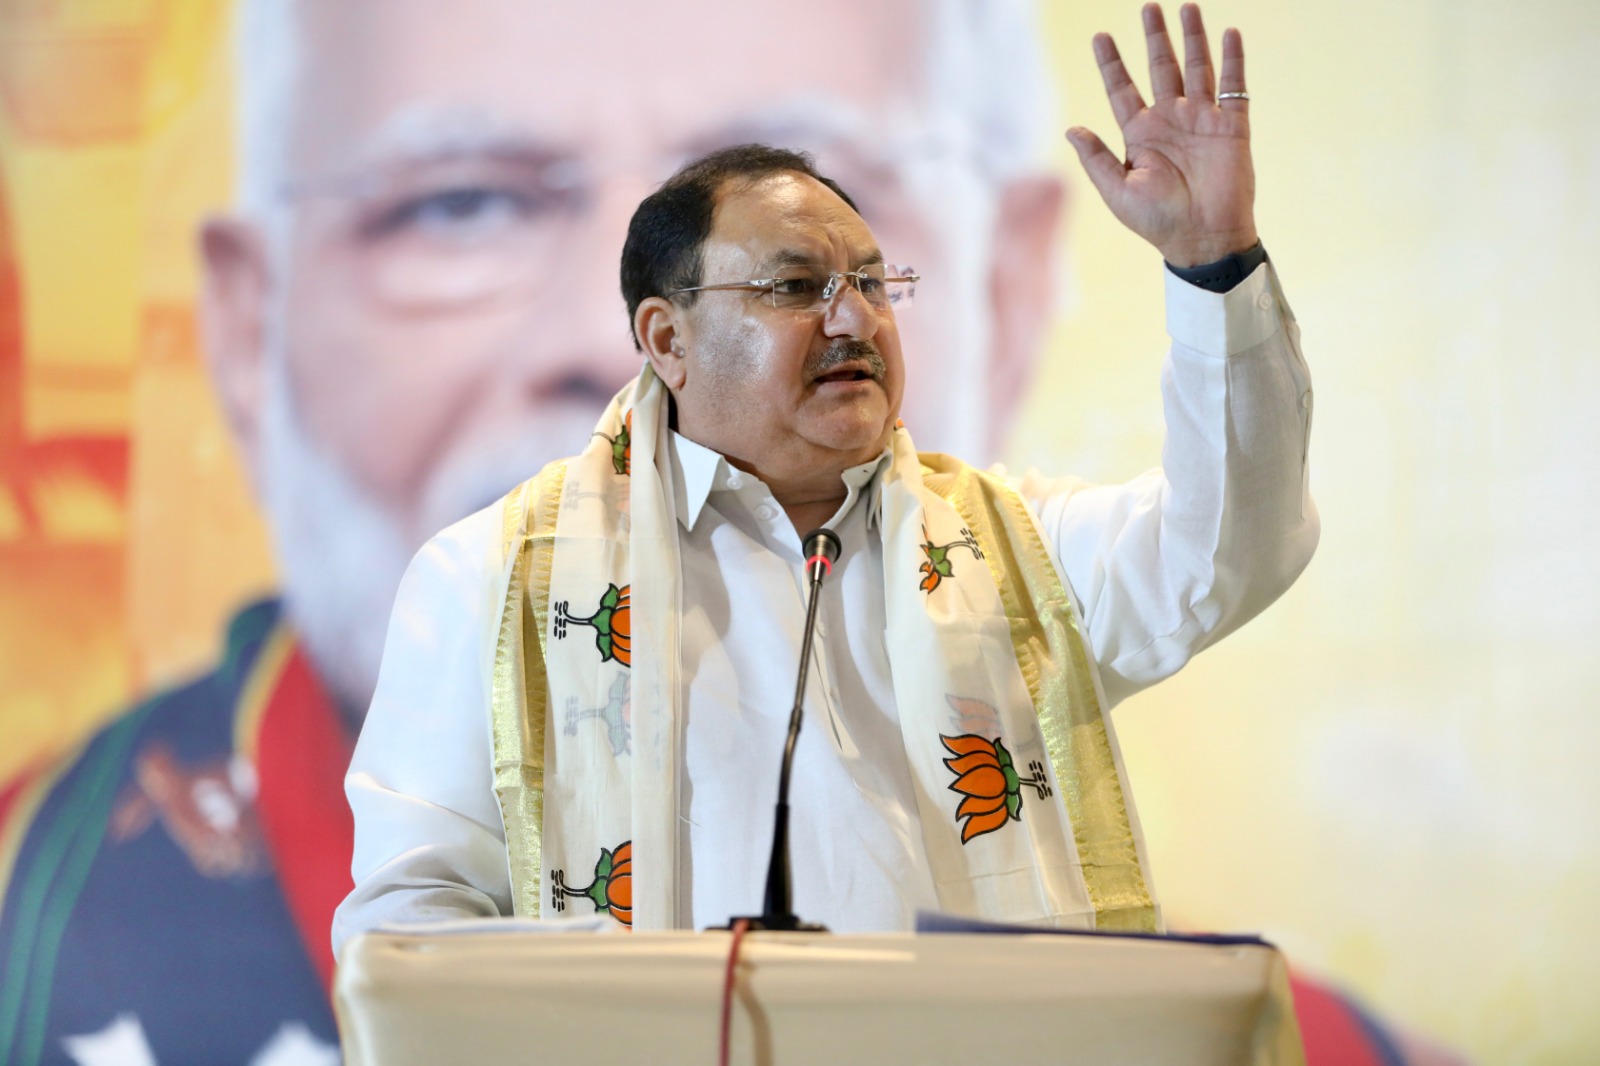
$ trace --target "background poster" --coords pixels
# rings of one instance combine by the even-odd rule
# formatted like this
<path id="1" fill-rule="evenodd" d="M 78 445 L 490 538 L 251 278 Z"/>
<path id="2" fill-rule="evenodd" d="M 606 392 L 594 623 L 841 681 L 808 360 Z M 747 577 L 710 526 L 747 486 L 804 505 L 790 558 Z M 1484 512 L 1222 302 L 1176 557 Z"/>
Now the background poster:
<path id="1" fill-rule="evenodd" d="M 1590 766 L 1600 748 L 1600 662 L 1587 645 L 1600 628 L 1600 555 L 1592 546 L 1600 456 L 1600 363 L 1582 311 L 1600 288 L 1600 99 L 1582 89 L 1600 43 L 1600 8 L 1554 0 L 1510 6 L 1483 0 L 1319 4 L 1218 0 L 1205 8 L 1213 35 L 1229 24 L 1245 30 L 1257 154 L 1259 223 L 1300 321 L 1317 386 L 1311 477 L 1325 527 L 1312 569 L 1268 614 L 1116 713 L 1159 884 L 1170 912 L 1192 928 L 1263 930 L 1305 968 L 1345 983 L 1376 1008 L 1490 1062 L 1572 1062 L 1600 1053 L 1600 1024 L 1586 1005 L 1600 981 L 1593 900 L 1600 897 L 1600 788 Z M 0 0 L 0 780 L 67 753 L 137 695 L 206 668 L 232 610 L 275 586 L 268 546 L 199 353 L 195 224 L 234 194 L 233 55 L 227 6 L 198 0 Z M 1001 454 L 1008 463 L 1119 481 L 1159 458 L 1160 262 L 1108 216 L 1062 143 L 1054 161 L 1070 183 L 1060 293 L 1047 351 Z M 1061 114 L 1116 140 L 1087 43 L 1094 30 L 1112 30 L 1144 82 L 1135 3 L 1042 4 L 1037 23 Z"/>

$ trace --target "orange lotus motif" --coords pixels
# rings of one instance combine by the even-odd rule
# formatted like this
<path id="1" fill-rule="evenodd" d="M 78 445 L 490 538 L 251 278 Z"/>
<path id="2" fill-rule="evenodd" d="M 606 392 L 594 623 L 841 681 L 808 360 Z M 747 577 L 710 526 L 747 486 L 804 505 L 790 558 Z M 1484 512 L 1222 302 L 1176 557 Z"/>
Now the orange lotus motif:
<path id="1" fill-rule="evenodd" d="M 612 854 L 612 866 L 607 875 L 605 893 L 608 911 L 624 926 L 632 928 L 631 841 L 623 844 Z"/>
<path id="2" fill-rule="evenodd" d="M 618 586 L 611 584 L 602 596 L 597 611 L 591 616 L 577 616 L 571 613 L 568 602 L 563 600 L 556 604 L 554 628 L 557 639 L 564 639 L 569 626 L 576 625 L 590 627 L 596 630 L 596 644 L 601 653 L 602 661 L 614 660 L 626 667 L 631 667 L 631 628 L 630 585 Z"/>
<path id="3" fill-rule="evenodd" d="M 623 586 L 611 616 L 611 635 L 612 657 L 626 666 L 631 666 L 631 627 L 630 586 Z"/>
<path id="4" fill-rule="evenodd" d="M 1031 778 L 1022 778 L 1014 768 L 1012 757 L 998 736 L 991 740 L 975 734 L 964 734 L 953 737 L 941 734 L 940 740 L 953 757 L 943 760 L 957 779 L 947 787 L 963 796 L 955 812 L 955 820 L 963 822 L 961 839 L 964 845 L 976 837 L 998 830 L 1009 820 L 1021 822 L 1022 790 L 1023 786 L 1034 788 L 1042 800 L 1052 794 L 1043 764 L 1037 761 L 1030 763 Z"/>
<path id="5" fill-rule="evenodd" d="M 588 898 L 599 912 L 608 913 L 621 924 L 630 929 L 632 924 L 631 859 L 631 841 L 626 841 L 614 850 L 602 849 L 600 858 L 596 864 L 591 884 L 581 889 L 567 887 L 563 870 L 552 870 L 552 905 L 556 912 L 564 911 L 568 898 Z"/>

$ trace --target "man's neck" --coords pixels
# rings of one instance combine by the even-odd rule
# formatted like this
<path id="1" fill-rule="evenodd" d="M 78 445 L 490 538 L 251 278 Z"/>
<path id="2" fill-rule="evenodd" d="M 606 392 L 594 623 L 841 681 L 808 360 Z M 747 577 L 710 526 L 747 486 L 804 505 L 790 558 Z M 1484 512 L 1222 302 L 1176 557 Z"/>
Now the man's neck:
<path id="1" fill-rule="evenodd" d="M 833 464 L 804 471 L 800 476 L 787 478 L 742 460 L 725 454 L 724 458 L 731 465 L 761 479 L 778 503 L 785 510 L 799 537 L 827 523 L 838 511 L 848 496 L 848 488 L 844 480 L 844 471 L 861 463 L 851 462 L 835 469 Z"/>
<path id="2" fill-rule="evenodd" d="M 850 451 L 821 448 L 813 444 L 796 442 L 790 447 L 767 452 L 759 460 L 720 440 L 716 433 L 696 434 L 695 428 L 680 423 L 673 428 L 685 438 L 721 455 L 728 464 L 761 480 L 767 487 L 801 536 L 829 521 L 848 498 L 849 489 L 844 479 L 846 471 L 877 460 L 888 442 L 882 440 L 873 447 Z"/>
<path id="3" fill-rule="evenodd" d="M 842 493 L 834 499 L 791 503 L 779 498 L 780 502 L 794 527 L 797 535 L 803 537 L 812 530 L 827 524 L 837 512 L 846 497 Z"/>

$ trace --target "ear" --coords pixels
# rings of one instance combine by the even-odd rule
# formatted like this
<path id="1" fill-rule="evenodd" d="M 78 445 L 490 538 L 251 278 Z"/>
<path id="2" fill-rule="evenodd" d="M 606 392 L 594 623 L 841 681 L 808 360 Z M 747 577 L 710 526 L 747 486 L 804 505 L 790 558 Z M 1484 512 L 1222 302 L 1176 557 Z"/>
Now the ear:
<path id="1" fill-rule="evenodd" d="M 260 419 L 266 388 L 265 316 L 270 282 L 265 236 L 256 225 L 234 217 L 212 216 L 203 223 L 199 237 L 203 276 L 201 311 L 204 348 L 215 391 L 251 479 L 259 485 Z"/>
<path id="2" fill-rule="evenodd" d="M 641 302 L 634 315 L 634 333 L 656 374 L 673 394 L 680 391 L 687 377 L 687 365 L 683 344 L 683 310 L 664 297 L 651 297 Z"/>
<path id="3" fill-rule="evenodd" d="M 996 436 L 1007 425 L 1032 377 L 1055 298 L 1057 282 L 1057 233 L 1065 208 L 1065 188 L 1059 177 L 1041 175 L 1014 180 L 1006 186 L 1000 199 L 989 285 L 993 322 L 991 378 L 994 406 L 988 425 Z"/>

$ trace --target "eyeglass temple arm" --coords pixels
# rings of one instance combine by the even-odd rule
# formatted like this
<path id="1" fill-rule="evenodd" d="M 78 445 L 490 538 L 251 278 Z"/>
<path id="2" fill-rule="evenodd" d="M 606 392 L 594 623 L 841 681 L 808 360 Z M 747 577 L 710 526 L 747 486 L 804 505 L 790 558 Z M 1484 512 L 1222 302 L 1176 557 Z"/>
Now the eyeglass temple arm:
<path id="1" fill-rule="evenodd" d="M 664 294 L 665 298 L 689 292 L 716 290 L 757 289 L 770 285 L 776 279 L 758 279 L 750 281 L 723 283 L 703 285 L 680 288 Z"/>

